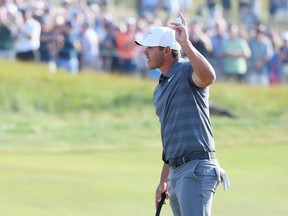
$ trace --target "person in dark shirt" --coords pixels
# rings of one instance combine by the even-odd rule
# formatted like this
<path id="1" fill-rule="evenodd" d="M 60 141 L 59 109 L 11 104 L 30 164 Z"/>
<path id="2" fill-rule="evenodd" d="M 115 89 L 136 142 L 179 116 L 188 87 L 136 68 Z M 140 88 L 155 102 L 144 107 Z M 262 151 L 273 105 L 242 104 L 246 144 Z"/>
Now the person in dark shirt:
<path id="1" fill-rule="evenodd" d="M 200 18 L 195 18 L 190 24 L 188 28 L 189 30 L 189 39 L 194 47 L 205 57 L 207 58 L 212 50 L 212 44 L 210 39 L 205 33 L 202 28 L 202 24 Z"/>
<path id="2" fill-rule="evenodd" d="M 72 30 L 72 26 L 71 22 L 67 21 L 63 26 L 63 30 L 57 37 L 58 48 L 57 57 L 56 63 L 58 68 L 61 68 L 73 74 L 77 74 L 79 72 L 79 68 L 78 51 L 81 49 L 79 40 L 73 35 L 71 34 Z"/>
<path id="3" fill-rule="evenodd" d="M 41 22 L 41 26 L 40 43 L 39 52 L 40 58 L 40 62 L 50 62 L 53 58 L 53 54 L 55 51 L 56 40 L 55 39 L 55 34 L 53 30 L 53 27 L 49 21 L 50 20 L 45 20 Z"/>
<path id="4" fill-rule="evenodd" d="M 0 7 L 0 58 L 11 59 L 15 58 L 14 57 L 13 44 L 14 44 L 13 39 L 12 32 L 13 34 L 13 21 L 9 19 L 9 15 L 3 10 Z M 10 17 L 12 20 L 13 18 L 14 17 Z"/>

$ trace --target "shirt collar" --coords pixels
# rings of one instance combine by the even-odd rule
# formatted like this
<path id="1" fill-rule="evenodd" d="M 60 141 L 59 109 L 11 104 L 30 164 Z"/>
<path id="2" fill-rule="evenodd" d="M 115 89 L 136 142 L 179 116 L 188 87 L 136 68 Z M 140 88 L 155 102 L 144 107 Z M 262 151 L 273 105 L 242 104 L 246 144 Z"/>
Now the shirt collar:
<path id="1" fill-rule="evenodd" d="M 159 79 L 159 84 L 164 80 L 165 76 L 164 77 L 163 73 L 161 73 Z"/>
<path id="2" fill-rule="evenodd" d="M 167 78 L 170 78 L 175 75 L 176 72 L 177 74 L 177 70 L 173 70 L 180 64 L 180 60 L 177 60 L 168 71 L 166 77 L 162 72 L 159 78 L 159 84 Z"/>

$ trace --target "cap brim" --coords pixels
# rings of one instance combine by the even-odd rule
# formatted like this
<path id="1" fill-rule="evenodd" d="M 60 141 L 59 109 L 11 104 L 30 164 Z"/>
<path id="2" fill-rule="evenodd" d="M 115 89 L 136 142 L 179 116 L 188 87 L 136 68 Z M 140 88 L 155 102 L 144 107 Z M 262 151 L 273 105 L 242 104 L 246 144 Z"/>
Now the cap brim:
<path id="1" fill-rule="evenodd" d="M 146 38 L 145 38 L 141 40 L 135 40 L 135 43 L 140 46 L 144 46 L 148 47 L 147 46 L 151 47 L 160 46 L 155 43 L 151 42 L 152 41 Z"/>
<path id="2" fill-rule="evenodd" d="M 140 46 L 143 46 L 139 41 L 135 40 L 135 43 Z"/>

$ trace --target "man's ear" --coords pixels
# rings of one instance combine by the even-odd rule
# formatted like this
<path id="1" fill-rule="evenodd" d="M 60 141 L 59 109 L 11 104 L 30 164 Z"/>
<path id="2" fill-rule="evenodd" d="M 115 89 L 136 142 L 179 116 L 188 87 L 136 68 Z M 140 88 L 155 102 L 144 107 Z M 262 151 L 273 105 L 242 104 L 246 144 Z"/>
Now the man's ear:
<path id="1" fill-rule="evenodd" d="M 165 47 L 164 49 L 166 49 L 164 51 L 165 55 L 170 55 L 172 51 L 173 50 L 169 47 Z"/>

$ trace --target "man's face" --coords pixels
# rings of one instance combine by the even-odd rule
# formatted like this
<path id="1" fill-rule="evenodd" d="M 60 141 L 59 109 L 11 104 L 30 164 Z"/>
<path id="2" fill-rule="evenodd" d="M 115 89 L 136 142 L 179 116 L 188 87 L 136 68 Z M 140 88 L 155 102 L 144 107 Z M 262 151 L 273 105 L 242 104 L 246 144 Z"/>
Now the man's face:
<path id="1" fill-rule="evenodd" d="M 164 51 L 164 49 L 160 49 L 160 47 L 146 47 L 144 53 L 147 59 L 147 63 L 148 69 L 152 69 L 161 68 L 161 67 L 165 60 Z"/>

